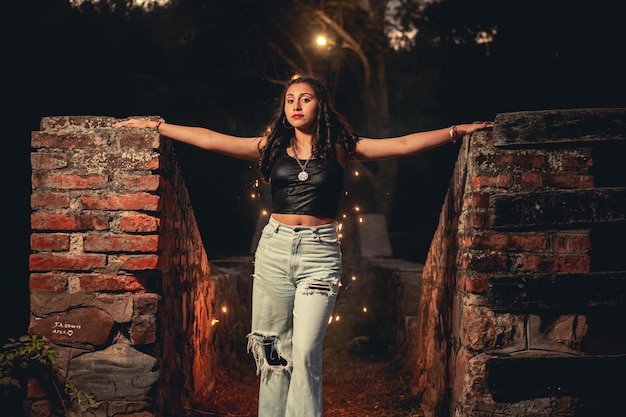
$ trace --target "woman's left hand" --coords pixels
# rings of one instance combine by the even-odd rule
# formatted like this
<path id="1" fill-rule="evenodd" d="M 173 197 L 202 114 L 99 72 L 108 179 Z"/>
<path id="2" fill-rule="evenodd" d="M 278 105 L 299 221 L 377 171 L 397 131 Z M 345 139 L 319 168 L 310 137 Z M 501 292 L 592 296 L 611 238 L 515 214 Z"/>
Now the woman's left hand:
<path id="1" fill-rule="evenodd" d="M 463 136 L 474 132 L 480 130 L 491 128 L 493 128 L 493 122 L 487 121 L 482 122 L 476 122 L 469 124 L 465 124 L 457 125 L 457 128 L 459 136 Z"/>

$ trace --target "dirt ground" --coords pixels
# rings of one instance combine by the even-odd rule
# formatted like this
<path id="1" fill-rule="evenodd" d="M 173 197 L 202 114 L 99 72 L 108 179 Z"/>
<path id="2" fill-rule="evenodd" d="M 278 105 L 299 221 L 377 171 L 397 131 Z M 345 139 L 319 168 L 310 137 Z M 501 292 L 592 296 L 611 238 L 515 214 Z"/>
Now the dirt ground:
<path id="1" fill-rule="evenodd" d="M 354 330 L 348 324 L 352 319 L 345 313 L 341 321 L 329 325 L 324 347 L 324 367 L 323 380 L 324 402 L 324 417 L 422 417 L 423 414 L 419 407 L 419 399 L 411 394 L 410 376 L 403 366 L 400 360 L 392 358 L 378 358 L 357 345 L 364 338 L 355 337 Z M 217 380 L 214 395 L 210 400 L 210 404 L 203 406 L 203 410 L 187 410 L 187 417 L 257 417 L 258 381 L 252 356 L 243 359 L 230 361 L 229 366 L 217 371 Z M 342 308 L 340 299 L 337 308 Z"/>
<path id="2" fill-rule="evenodd" d="M 341 349 L 326 347 L 324 355 L 324 417 L 420 417 L 424 415 L 419 408 L 419 400 L 411 395 L 407 376 L 403 370 L 398 368 L 393 360 L 385 361 L 373 361 L 366 357 L 358 355 L 353 355 Z M 229 374 L 223 370 L 218 371 L 215 393 L 209 405 L 203 410 L 188 410 L 187 417 L 257 417 L 258 379 L 255 373 L 255 366 L 251 357 L 248 362 L 241 364 L 241 369 L 231 368 Z M 327 342 L 331 341 L 332 337 L 327 337 Z"/>

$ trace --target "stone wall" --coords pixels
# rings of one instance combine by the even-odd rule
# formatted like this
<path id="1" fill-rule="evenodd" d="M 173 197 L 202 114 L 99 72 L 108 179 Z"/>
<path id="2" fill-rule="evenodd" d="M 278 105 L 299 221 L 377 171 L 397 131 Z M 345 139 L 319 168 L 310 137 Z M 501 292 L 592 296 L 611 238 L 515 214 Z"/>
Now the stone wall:
<path id="1" fill-rule="evenodd" d="M 184 415 L 184 410 L 200 404 L 212 390 L 214 364 L 218 357 L 218 347 L 224 343 L 215 330 L 221 322 L 246 319 L 238 316 L 241 286 L 249 284 L 249 277 L 219 271 L 212 275 L 187 192 L 170 141 L 147 129 L 111 129 L 114 119 L 106 117 L 48 117 L 41 120 L 41 130 L 32 134 L 32 197 L 30 274 L 31 316 L 29 332 L 46 337 L 60 354 L 57 363 L 60 380 L 71 383 L 84 392 L 95 396 L 96 402 L 86 415 L 97 417 L 121 416 Z M 31 389 L 29 395 L 33 410 L 40 416 L 52 415 L 51 394 Z"/>
<path id="2" fill-rule="evenodd" d="M 626 148 L 626 109 L 584 109 L 580 110 L 506 113 L 497 115 L 493 132 L 478 132 L 464 142 L 424 270 L 418 320 L 415 356 L 415 392 L 422 396 L 422 407 L 427 417 L 460 416 L 623 416 L 626 361 L 626 314 L 626 270 L 624 234 L 626 230 L 626 169 L 622 161 Z"/>
<path id="3" fill-rule="evenodd" d="M 622 397 L 626 367 L 626 239 L 626 175 L 622 158 L 626 153 L 626 109 L 590 109 L 582 110 L 507 113 L 497 115 L 493 131 L 478 132 L 464 141 L 425 266 L 392 259 L 388 243 L 380 239 L 380 228 L 361 229 L 356 233 L 371 246 L 345 247 L 345 274 L 357 274 L 370 291 L 362 294 L 378 321 L 387 323 L 369 343 L 382 345 L 381 354 L 399 354 L 414 371 L 414 390 L 427 417 L 536 416 L 618 416 L 626 408 Z M 251 258 L 208 261 L 171 142 L 148 129 L 111 129 L 112 117 L 51 117 L 42 119 L 40 131 L 32 133 L 32 198 L 30 276 L 31 312 L 30 333 L 47 337 L 60 354 L 57 364 L 60 378 L 95 396 L 96 402 L 87 415 L 97 417 L 184 415 L 192 408 L 202 409 L 202 402 L 212 394 L 215 370 L 221 354 L 240 348 L 249 324 Z M 49 396 L 32 385 L 29 394 L 35 414 L 44 417 L 53 415 Z M 380 224 L 382 219 L 372 218 L 363 224 Z M 235 322 L 236 334 L 225 330 Z"/>
<path id="4" fill-rule="evenodd" d="M 414 328 L 421 288 L 423 265 L 394 257 L 384 215 L 380 214 L 360 214 L 348 217 L 342 221 L 342 256 L 343 266 L 342 287 L 333 313 L 345 318 L 342 339 L 335 336 L 333 343 L 344 343 L 350 353 L 367 357 L 373 360 L 398 360 L 398 366 L 412 367 L 410 351 L 416 344 Z"/>

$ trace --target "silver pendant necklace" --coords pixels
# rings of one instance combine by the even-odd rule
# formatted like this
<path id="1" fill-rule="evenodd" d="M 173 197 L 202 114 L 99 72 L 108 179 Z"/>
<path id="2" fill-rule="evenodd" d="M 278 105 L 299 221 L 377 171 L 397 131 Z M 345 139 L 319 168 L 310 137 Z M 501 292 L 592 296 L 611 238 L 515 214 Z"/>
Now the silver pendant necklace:
<path id="1" fill-rule="evenodd" d="M 305 181 L 308 179 L 309 175 L 306 171 L 306 167 L 310 160 L 312 155 L 312 152 L 311 154 L 304 164 L 301 163 L 295 147 L 294 144 L 293 137 L 291 140 L 291 146 L 294 154 L 294 158 L 300 167 L 301 168 L 301 172 L 299 172 L 297 177 L 301 181 Z"/>

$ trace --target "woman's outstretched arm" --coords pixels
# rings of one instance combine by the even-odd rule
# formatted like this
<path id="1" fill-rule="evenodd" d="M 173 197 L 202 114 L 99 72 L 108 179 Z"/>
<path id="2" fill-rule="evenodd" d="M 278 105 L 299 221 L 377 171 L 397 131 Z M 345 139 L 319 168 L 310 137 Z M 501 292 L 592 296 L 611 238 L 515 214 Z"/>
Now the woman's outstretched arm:
<path id="1" fill-rule="evenodd" d="M 479 130 L 493 127 L 493 122 L 479 122 L 481 123 L 463 124 L 455 125 L 451 127 L 428 131 L 414 133 L 398 137 L 377 139 L 367 138 L 362 138 L 357 142 L 353 159 L 364 161 L 385 159 L 415 154 L 455 141 L 463 136 Z"/>
<path id="2" fill-rule="evenodd" d="M 174 140 L 181 142 L 206 150 L 226 155 L 234 158 L 248 160 L 255 160 L 259 158 L 260 154 L 260 149 L 263 144 L 264 137 L 240 137 L 221 133 L 205 128 L 179 125 L 153 120 L 131 118 L 122 120 L 113 124 L 112 127 L 117 128 L 147 128 L 156 130 L 161 134 Z"/>

